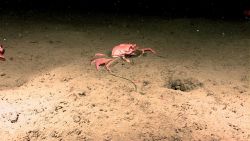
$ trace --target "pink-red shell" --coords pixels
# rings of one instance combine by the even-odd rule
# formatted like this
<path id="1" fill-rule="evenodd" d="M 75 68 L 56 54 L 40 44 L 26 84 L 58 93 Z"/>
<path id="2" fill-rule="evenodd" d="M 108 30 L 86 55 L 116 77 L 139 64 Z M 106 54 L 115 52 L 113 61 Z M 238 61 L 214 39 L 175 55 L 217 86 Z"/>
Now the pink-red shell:
<path id="1" fill-rule="evenodd" d="M 122 44 L 115 46 L 112 50 L 112 57 L 119 57 L 123 56 L 128 55 L 135 51 L 137 48 L 136 44 Z"/>

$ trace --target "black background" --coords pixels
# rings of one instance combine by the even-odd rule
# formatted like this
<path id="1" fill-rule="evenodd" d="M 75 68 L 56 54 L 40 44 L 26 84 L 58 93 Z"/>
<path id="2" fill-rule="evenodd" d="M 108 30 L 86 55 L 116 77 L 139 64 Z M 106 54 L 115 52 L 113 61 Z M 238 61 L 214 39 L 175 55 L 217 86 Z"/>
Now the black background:
<path id="1" fill-rule="evenodd" d="M 69 13 L 86 13 L 90 12 L 101 13 L 124 14 L 150 15 L 162 15 L 172 17 L 194 17 L 231 18 L 243 18 L 243 11 L 250 8 L 250 0 L 212 0 L 185 0 L 167 0 L 163 1 L 155 0 L 49 0 L 51 1 L 45 0 L 2 0 L 0 3 L 0 12 L 3 13 L 13 12 L 17 14 L 30 11 L 37 12 L 54 12 L 62 14 Z"/>

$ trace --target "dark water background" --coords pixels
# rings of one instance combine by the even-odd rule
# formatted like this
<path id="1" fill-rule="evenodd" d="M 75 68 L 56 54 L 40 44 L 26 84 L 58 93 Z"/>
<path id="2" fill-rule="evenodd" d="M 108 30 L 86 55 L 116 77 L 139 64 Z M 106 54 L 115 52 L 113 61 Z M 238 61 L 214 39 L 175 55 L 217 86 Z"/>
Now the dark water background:
<path id="1" fill-rule="evenodd" d="M 167 0 L 163 1 L 157 0 L 97 0 L 39 0 L 2 0 L 0 6 L 0 14 L 7 14 L 12 13 L 20 15 L 29 13 L 33 13 L 37 14 L 42 13 L 55 13 L 63 15 L 66 14 L 84 14 L 93 12 L 96 13 L 110 13 L 114 14 L 141 15 L 154 15 L 174 18 L 183 17 L 193 17 L 216 18 L 237 19 L 244 18 L 243 11 L 250 8 L 250 0 L 236 0 L 232 1 L 220 0 L 185 0 Z"/>

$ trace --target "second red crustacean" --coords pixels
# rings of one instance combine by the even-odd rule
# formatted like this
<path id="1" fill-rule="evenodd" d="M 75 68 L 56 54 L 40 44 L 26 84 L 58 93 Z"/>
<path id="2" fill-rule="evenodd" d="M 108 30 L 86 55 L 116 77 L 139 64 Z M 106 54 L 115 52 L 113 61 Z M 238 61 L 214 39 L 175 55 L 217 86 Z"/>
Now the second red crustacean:
<path id="1" fill-rule="evenodd" d="M 4 56 L 5 50 L 1 44 L 0 47 L 0 60 L 5 61 L 5 57 Z"/>
<path id="2" fill-rule="evenodd" d="M 145 48 L 139 49 L 139 48 L 136 44 L 124 43 L 122 44 L 120 44 L 114 47 L 112 50 L 111 57 L 113 58 L 101 58 L 93 59 L 91 63 L 96 65 L 96 69 L 99 70 L 99 66 L 104 65 L 109 72 L 110 70 L 109 66 L 113 63 L 111 62 L 115 61 L 117 58 L 121 58 L 127 62 L 131 62 L 130 61 L 127 57 L 127 56 L 131 56 L 138 55 L 138 50 L 140 53 L 139 57 L 140 56 L 142 55 L 147 51 L 149 51 L 153 53 L 157 53 L 151 48 Z M 96 52 L 95 57 L 102 57 L 107 55 L 101 53 L 97 53 Z"/>

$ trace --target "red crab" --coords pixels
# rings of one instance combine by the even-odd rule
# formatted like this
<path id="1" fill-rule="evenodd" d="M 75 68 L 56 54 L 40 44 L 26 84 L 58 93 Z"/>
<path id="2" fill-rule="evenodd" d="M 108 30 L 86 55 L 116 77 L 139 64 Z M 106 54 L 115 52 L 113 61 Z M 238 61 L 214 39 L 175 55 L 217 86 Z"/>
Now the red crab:
<path id="1" fill-rule="evenodd" d="M 248 10 L 244 10 L 243 14 L 244 14 L 245 17 L 250 17 L 250 9 L 246 9 Z"/>
<path id="2" fill-rule="evenodd" d="M 5 50 L 1 44 L 0 47 L 0 60 L 5 61 L 5 59 L 4 54 Z"/>
<path id="3" fill-rule="evenodd" d="M 140 52 L 139 56 L 143 55 L 146 52 L 144 51 L 149 51 L 153 53 L 156 53 L 153 49 L 149 48 L 145 48 L 139 49 L 139 48 L 136 44 L 132 44 L 128 43 L 126 44 L 120 44 L 116 46 L 112 49 L 112 52 L 111 57 L 114 57 L 112 58 L 99 58 L 92 60 L 91 64 L 93 64 L 95 63 L 97 71 L 98 69 L 99 71 L 99 66 L 104 65 L 108 71 L 110 71 L 109 67 L 117 58 L 121 58 L 127 62 L 129 62 L 131 61 L 127 58 L 126 57 L 130 56 L 134 56 L 138 55 L 138 51 Z M 100 53 L 96 53 L 95 56 L 107 56 L 104 54 Z"/>

